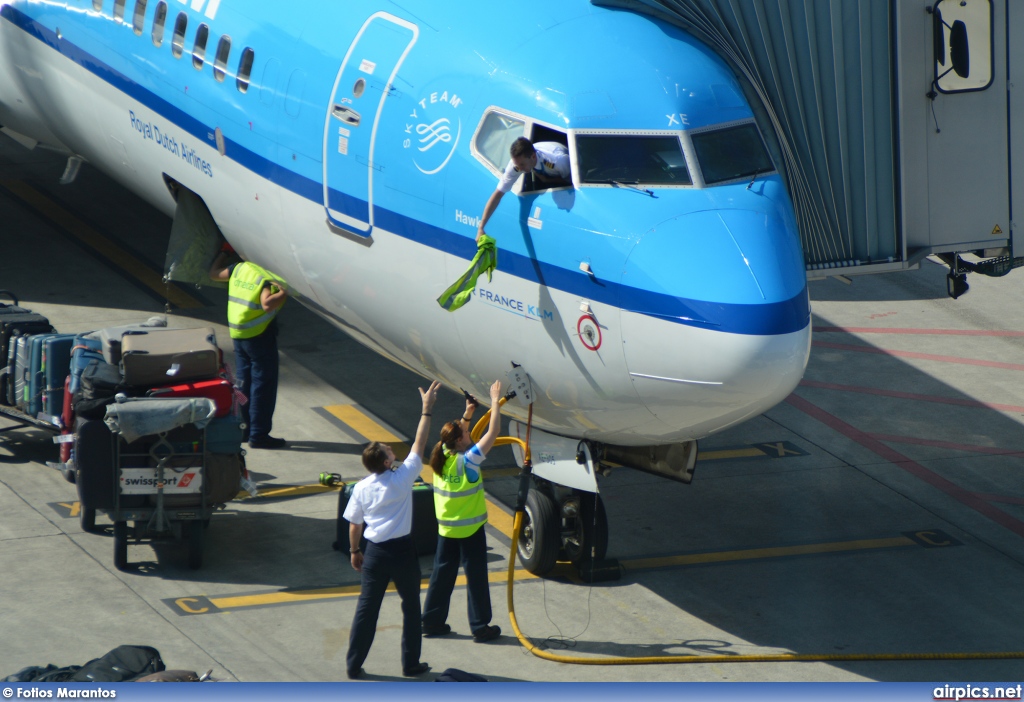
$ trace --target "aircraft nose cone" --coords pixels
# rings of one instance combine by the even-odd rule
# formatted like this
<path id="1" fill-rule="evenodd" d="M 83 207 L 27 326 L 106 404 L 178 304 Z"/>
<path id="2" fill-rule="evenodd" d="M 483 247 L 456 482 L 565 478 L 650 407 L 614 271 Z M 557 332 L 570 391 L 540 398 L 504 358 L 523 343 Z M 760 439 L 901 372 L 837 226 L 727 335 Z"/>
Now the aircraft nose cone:
<path id="1" fill-rule="evenodd" d="M 794 232 L 770 213 L 742 210 L 710 210 L 683 215 L 663 223 L 644 235 L 627 258 L 622 278 L 624 295 L 621 330 L 626 364 L 636 393 L 654 415 L 670 426 L 704 425 L 704 435 L 766 410 L 789 394 L 802 377 L 809 351 L 810 327 L 805 275 L 801 251 Z"/>

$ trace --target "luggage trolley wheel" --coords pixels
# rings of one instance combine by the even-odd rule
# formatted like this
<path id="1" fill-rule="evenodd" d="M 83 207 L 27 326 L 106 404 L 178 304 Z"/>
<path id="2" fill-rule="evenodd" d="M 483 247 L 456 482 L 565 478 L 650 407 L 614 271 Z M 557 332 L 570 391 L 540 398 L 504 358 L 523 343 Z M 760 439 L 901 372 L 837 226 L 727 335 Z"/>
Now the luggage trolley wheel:
<path id="1" fill-rule="evenodd" d="M 204 529 L 203 520 L 195 519 L 184 523 L 185 534 L 187 542 L 188 554 L 188 567 L 193 570 L 201 569 L 203 557 L 204 537 Z"/>
<path id="2" fill-rule="evenodd" d="M 126 521 L 115 521 L 113 530 L 114 538 L 114 564 L 116 568 L 123 571 L 127 569 L 128 563 L 127 557 L 128 535 L 128 525 Z"/>

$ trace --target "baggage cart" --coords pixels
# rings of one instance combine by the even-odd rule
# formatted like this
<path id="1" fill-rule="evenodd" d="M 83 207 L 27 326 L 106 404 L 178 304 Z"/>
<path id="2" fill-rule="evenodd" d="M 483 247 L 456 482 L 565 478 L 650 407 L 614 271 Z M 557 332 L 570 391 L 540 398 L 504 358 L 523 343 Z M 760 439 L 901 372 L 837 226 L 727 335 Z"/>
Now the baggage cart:
<path id="1" fill-rule="evenodd" d="M 244 467 L 242 455 L 237 442 L 232 444 L 233 453 L 212 453 L 218 443 L 208 437 L 207 424 L 217 409 L 209 398 L 159 399 L 153 398 L 121 399 L 108 407 L 105 421 L 113 435 L 113 509 L 103 509 L 101 501 L 96 501 L 97 508 L 114 522 L 114 564 L 123 571 L 128 567 L 128 546 L 130 541 L 139 542 L 169 537 L 186 543 L 188 567 L 198 569 L 202 564 L 204 531 L 217 507 L 235 497 L 240 490 Z M 236 417 L 234 429 L 240 437 L 243 426 Z"/>

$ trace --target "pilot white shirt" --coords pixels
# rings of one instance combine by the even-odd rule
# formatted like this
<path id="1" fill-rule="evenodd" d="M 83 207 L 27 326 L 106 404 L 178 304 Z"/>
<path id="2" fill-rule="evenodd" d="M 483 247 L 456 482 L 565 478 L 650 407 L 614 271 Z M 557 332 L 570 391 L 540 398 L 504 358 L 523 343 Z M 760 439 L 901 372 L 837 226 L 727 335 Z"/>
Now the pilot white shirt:
<path id="1" fill-rule="evenodd" d="M 568 180 L 571 172 L 569 154 L 566 146 L 556 142 L 538 142 L 533 145 L 537 155 L 537 164 L 533 170 L 540 172 L 547 176 L 560 178 Z M 514 162 L 510 160 L 499 182 L 497 189 L 504 193 L 508 193 L 522 173 L 516 171 Z"/>
<path id="2" fill-rule="evenodd" d="M 343 515 L 352 524 L 365 524 L 363 534 L 370 542 L 379 543 L 411 534 L 412 523 L 412 486 L 424 466 L 421 457 L 411 453 L 399 467 L 380 474 L 371 474 L 356 484 Z"/>

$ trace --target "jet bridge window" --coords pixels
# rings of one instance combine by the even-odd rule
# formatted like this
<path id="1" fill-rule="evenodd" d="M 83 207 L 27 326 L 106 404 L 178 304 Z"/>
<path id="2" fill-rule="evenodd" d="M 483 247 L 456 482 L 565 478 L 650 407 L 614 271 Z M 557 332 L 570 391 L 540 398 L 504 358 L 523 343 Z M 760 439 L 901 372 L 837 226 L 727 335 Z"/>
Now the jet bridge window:
<path id="1" fill-rule="evenodd" d="M 141 36 L 144 29 L 144 22 L 147 5 L 147 0 L 136 0 L 136 2 L 133 14 L 133 30 L 135 34 Z"/>
<path id="2" fill-rule="evenodd" d="M 188 19 L 186 13 L 182 12 L 176 18 L 174 32 L 172 38 L 172 55 L 176 58 L 180 58 L 183 53 L 185 31 L 186 33 Z"/>
<path id="3" fill-rule="evenodd" d="M 154 16 L 154 21 L 152 31 L 152 39 L 154 46 L 159 47 L 162 45 L 167 13 L 167 3 L 161 0 L 158 4 Z"/>
<path id="4" fill-rule="evenodd" d="M 227 62 L 230 54 L 231 40 L 229 36 L 225 35 L 220 38 L 218 44 L 213 71 L 215 78 L 218 82 L 224 82 L 226 74 Z"/>
<path id="5" fill-rule="evenodd" d="M 524 134 L 525 125 L 523 121 L 499 112 L 491 111 L 484 119 L 479 129 L 474 143 L 476 150 L 481 157 L 499 171 L 503 172 L 510 159 L 510 154 L 509 150 L 513 141 Z"/>
<path id="6" fill-rule="evenodd" d="M 691 138 L 699 163 L 705 184 L 713 184 L 743 178 L 749 178 L 759 174 L 771 172 L 775 169 L 754 124 L 745 124 L 740 126 L 693 134 Z"/>
<path id="7" fill-rule="evenodd" d="M 624 184 L 691 185 L 692 181 L 682 150 L 679 137 L 674 135 L 595 135 L 577 134 L 576 139 L 576 150 L 579 164 L 580 182 L 584 184 Z"/>
<path id="8" fill-rule="evenodd" d="M 239 91 L 243 93 L 247 92 L 250 82 L 250 76 L 254 58 L 254 51 L 250 48 L 245 48 L 240 56 L 236 79 L 236 86 Z"/>
<path id="9" fill-rule="evenodd" d="M 209 35 L 209 26 L 204 23 L 199 25 L 196 34 L 192 53 L 193 61 L 193 65 L 196 70 L 202 70 L 205 59 L 206 46 Z"/>

